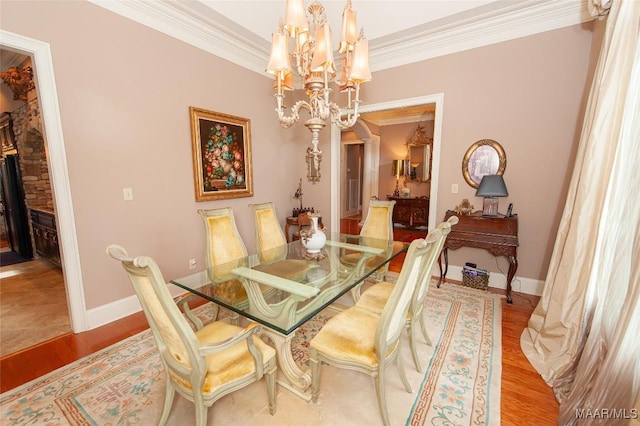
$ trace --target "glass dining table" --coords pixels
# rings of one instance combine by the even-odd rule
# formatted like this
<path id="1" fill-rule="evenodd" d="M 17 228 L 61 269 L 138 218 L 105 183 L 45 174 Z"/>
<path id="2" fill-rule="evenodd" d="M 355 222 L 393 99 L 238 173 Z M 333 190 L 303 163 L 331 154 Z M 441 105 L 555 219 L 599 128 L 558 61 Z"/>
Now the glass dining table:
<path id="1" fill-rule="evenodd" d="M 350 300 L 357 300 L 365 279 L 383 269 L 394 258 L 407 250 L 409 244 L 345 234 L 327 234 L 327 243 L 319 253 L 308 253 L 300 240 L 226 263 L 181 278 L 173 279 L 171 283 L 231 311 L 230 320 L 237 323 L 243 318 L 264 325 L 263 330 L 275 345 L 279 368 L 278 383 L 307 400 L 310 396 L 311 377 L 310 370 L 302 370 L 295 361 L 291 349 L 291 343 L 297 329 L 327 307 L 339 310 L 345 306 L 335 301 L 350 292 Z"/>

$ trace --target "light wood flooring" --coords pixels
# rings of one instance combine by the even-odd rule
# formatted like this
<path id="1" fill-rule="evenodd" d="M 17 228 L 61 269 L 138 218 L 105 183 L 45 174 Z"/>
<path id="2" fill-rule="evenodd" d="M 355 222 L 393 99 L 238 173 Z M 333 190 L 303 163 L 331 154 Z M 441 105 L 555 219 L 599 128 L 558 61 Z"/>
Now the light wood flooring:
<path id="1" fill-rule="evenodd" d="M 67 306 L 66 294 L 61 270 L 45 261 L 34 260 L 13 265 L 0 267 L 0 357 L 10 354 L 66 333 L 72 333 Z"/>
<path id="2" fill-rule="evenodd" d="M 503 299 L 502 338 L 502 378 L 501 401 L 501 425 L 556 425 L 558 417 L 558 405 L 552 391 L 528 362 L 520 348 L 520 336 L 539 298 L 521 293 L 513 292 L 514 304 L 508 304 Z M 135 334 L 148 328 L 146 321 L 141 312 L 92 330 L 77 334 L 69 333 L 13 354 L 0 358 L 0 392 L 4 392 L 36 378 Z M 392 261 L 389 269 L 396 272 L 400 270 L 403 258 Z M 491 289 L 492 292 L 505 294 L 503 290 Z M 344 224 L 345 228 L 354 224 Z"/>

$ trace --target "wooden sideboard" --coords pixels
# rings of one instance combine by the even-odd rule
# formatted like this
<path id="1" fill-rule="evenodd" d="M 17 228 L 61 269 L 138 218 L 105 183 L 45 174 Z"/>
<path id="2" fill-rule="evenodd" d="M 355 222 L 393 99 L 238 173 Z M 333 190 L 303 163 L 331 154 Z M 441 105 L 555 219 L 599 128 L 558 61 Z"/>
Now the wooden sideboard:
<path id="1" fill-rule="evenodd" d="M 412 228 L 424 226 L 425 228 L 428 224 L 429 208 L 429 197 L 418 197 L 408 198 L 388 196 L 388 200 L 392 200 L 396 201 L 393 211 L 393 224 L 401 224 L 407 227 Z"/>
<path id="2" fill-rule="evenodd" d="M 53 263 L 57 266 L 61 266 L 61 262 L 55 216 L 53 212 L 36 209 L 31 209 L 30 211 L 33 234 L 36 252 L 37 254 Z"/>
<path id="3" fill-rule="evenodd" d="M 506 256 L 509 261 L 509 268 L 507 276 L 507 302 L 512 304 L 511 293 L 511 283 L 518 266 L 517 256 L 518 238 L 518 215 L 513 215 L 509 217 L 499 216 L 495 217 L 483 216 L 481 210 L 470 215 L 460 215 L 450 210 L 445 213 L 445 221 L 450 217 L 456 215 L 459 219 L 458 224 L 454 225 L 444 244 L 443 255 L 445 262 L 444 270 L 439 259 L 441 275 L 438 285 L 445 279 L 448 268 L 448 249 L 457 249 L 461 247 L 481 248 L 486 250 L 495 256 Z"/>

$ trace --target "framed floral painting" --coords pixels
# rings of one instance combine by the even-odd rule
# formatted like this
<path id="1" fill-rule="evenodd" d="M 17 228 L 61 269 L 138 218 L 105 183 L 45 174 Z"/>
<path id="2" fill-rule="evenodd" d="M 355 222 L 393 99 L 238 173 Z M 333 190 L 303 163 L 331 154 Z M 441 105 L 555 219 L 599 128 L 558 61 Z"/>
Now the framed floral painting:
<path id="1" fill-rule="evenodd" d="M 192 147 L 196 201 L 202 201 L 253 196 L 250 123 L 248 119 L 206 110 L 190 106 L 191 131 L 192 135 Z"/>

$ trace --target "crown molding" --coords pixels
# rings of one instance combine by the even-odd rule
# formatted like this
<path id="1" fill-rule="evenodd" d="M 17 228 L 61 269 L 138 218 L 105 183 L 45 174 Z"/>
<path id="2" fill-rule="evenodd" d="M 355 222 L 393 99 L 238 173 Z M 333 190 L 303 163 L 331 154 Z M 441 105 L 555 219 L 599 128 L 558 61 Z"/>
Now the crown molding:
<path id="1" fill-rule="evenodd" d="M 385 37 L 370 41 L 370 63 L 372 71 L 378 71 L 446 55 L 574 25 L 593 20 L 588 11 L 586 3 L 578 0 L 529 0 L 516 3 L 508 0 L 495 2 L 469 11 L 416 27 Z"/>
<path id="2" fill-rule="evenodd" d="M 237 24 L 220 14 L 196 1 L 167 1 L 109 0 L 88 0 L 89 2 L 187 43 L 252 71 L 263 74 L 268 58 L 270 48 L 269 43 L 256 35 L 247 31 Z"/>
<path id="3" fill-rule="evenodd" d="M 458 14 L 370 41 L 370 63 L 372 71 L 379 71 L 462 51 L 578 24 L 593 20 L 588 12 L 586 2 L 578 0 L 527 0 L 521 1 L 501 0 Z M 175 1 L 87 0 L 98 6 L 156 30 L 262 75 L 267 75 L 264 70 L 269 56 L 270 44 L 256 35 L 247 31 L 237 24 L 199 2 L 181 0 Z"/>

